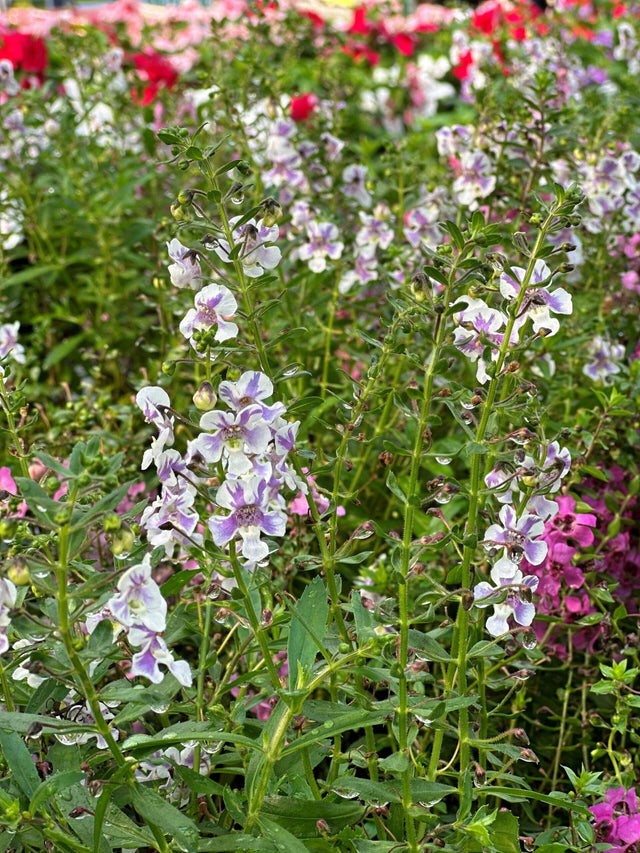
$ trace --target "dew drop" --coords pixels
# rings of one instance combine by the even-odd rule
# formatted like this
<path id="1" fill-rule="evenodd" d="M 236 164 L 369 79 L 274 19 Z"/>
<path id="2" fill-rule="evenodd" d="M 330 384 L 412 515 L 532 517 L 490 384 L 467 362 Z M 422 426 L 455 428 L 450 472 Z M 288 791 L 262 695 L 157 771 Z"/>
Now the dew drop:
<path id="1" fill-rule="evenodd" d="M 339 796 L 345 799 L 358 799 L 358 792 L 353 791 L 338 787 L 335 787 L 331 790 Z"/>
<path id="2" fill-rule="evenodd" d="M 440 464 L 443 465 L 448 465 L 452 462 L 452 457 L 439 456 L 435 456 L 435 461 Z"/>
<path id="3" fill-rule="evenodd" d="M 523 560 L 525 556 L 525 553 L 523 548 L 517 545 L 513 545 L 509 550 L 509 560 L 517 565 L 519 565 Z"/>
<path id="4" fill-rule="evenodd" d="M 235 205 L 239 205 L 243 203 L 245 197 L 243 192 L 239 192 L 231 196 L 231 202 Z"/>
<path id="5" fill-rule="evenodd" d="M 477 404 L 470 402 L 461 402 L 462 408 L 466 409 L 467 410 L 471 410 L 475 408 Z"/>
<path id="6" fill-rule="evenodd" d="M 452 500 L 452 495 L 449 491 L 445 490 L 441 490 L 435 494 L 434 498 L 436 502 L 443 505 L 448 503 Z"/>
<path id="7" fill-rule="evenodd" d="M 524 648 L 528 650 L 531 650 L 535 648 L 537 644 L 537 638 L 535 634 L 531 629 L 527 631 L 523 632 L 521 641 Z"/>

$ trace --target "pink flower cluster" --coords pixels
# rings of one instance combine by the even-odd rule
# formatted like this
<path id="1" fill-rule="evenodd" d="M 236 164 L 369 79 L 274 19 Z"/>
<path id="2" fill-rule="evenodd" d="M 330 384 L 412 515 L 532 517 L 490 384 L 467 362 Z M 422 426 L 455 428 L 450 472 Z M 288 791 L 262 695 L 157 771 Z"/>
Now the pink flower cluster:
<path id="1" fill-rule="evenodd" d="M 634 787 L 627 791 L 622 787 L 608 790 L 605 795 L 605 801 L 589 808 L 596 821 L 595 826 L 595 843 L 609 843 L 613 846 L 606 848 L 606 853 L 636 853 L 640 839 L 640 815 L 638 811 L 638 801 Z"/>

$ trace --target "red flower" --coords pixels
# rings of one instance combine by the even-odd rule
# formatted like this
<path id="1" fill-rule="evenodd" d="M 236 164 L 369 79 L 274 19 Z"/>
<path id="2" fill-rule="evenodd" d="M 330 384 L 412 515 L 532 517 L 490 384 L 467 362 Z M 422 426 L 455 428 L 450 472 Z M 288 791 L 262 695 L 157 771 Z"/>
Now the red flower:
<path id="1" fill-rule="evenodd" d="M 375 29 L 366 19 L 366 7 L 357 7 L 354 11 L 353 21 L 347 32 L 360 35 L 367 35 Z"/>
<path id="2" fill-rule="evenodd" d="M 501 8 L 498 2 L 484 4 L 473 14 L 471 22 L 473 27 L 481 31 L 486 35 L 491 35 L 501 23 Z"/>
<path id="3" fill-rule="evenodd" d="M 17 32 L 2 33 L 2 47 L 0 47 L 0 59 L 8 59 L 16 70 L 42 75 L 48 64 L 48 56 L 45 41 L 30 34 Z"/>
<path id="4" fill-rule="evenodd" d="M 357 62 L 363 60 L 367 61 L 369 65 L 374 66 L 378 64 L 380 60 L 380 54 L 370 48 L 366 45 L 359 43 L 353 43 L 353 44 L 342 47 L 342 52 L 351 57 Z"/>
<path id="5" fill-rule="evenodd" d="M 149 50 L 145 52 L 132 55 L 130 58 L 138 72 L 140 79 L 149 84 L 141 90 L 133 90 L 132 95 L 137 104 L 145 106 L 152 103 L 162 86 L 171 89 L 176 83 L 178 79 L 177 72 L 168 60 L 153 51 Z"/>
<path id="6" fill-rule="evenodd" d="M 469 75 L 469 70 L 473 63 L 473 57 L 471 51 L 467 50 L 466 52 L 460 55 L 458 64 L 452 69 L 452 74 L 460 81 L 467 79 Z"/>
<path id="7" fill-rule="evenodd" d="M 305 121 L 311 116 L 319 102 L 317 96 L 311 93 L 306 94 L 291 98 L 290 111 L 291 117 L 295 122 Z"/>
<path id="8" fill-rule="evenodd" d="M 392 37 L 391 36 L 391 41 L 403 56 L 407 57 L 412 56 L 415 50 L 415 40 L 411 35 L 404 33 L 399 33 Z"/>

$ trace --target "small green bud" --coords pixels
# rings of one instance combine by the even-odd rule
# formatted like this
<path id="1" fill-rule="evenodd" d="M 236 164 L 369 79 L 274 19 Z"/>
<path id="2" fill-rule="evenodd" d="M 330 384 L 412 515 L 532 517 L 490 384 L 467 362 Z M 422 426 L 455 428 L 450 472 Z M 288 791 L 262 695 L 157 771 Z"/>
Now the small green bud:
<path id="1" fill-rule="evenodd" d="M 345 642 L 341 642 L 339 646 L 339 650 L 341 654 L 347 654 L 352 651 L 352 648 L 350 644 Z"/>
<path id="2" fill-rule="evenodd" d="M 72 513 L 70 507 L 63 507 L 56 513 L 54 517 L 54 521 L 57 525 L 62 526 L 68 524 L 71 518 Z"/>
<path id="3" fill-rule="evenodd" d="M 17 524 L 14 518 L 2 518 L 0 521 L 0 540 L 7 542 L 14 539 L 17 528 Z"/>
<path id="4" fill-rule="evenodd" d="M 246 160 L 241 160 L 236 164 L 235 168 L 238 172 L 240 174 L 244 177 L 251 175 L 252 171 L 250 164 Z"/>
<path id="5" fill-rule="evenodd" d="M 103 523 L 103 528 L 106 533 L 112 533 L 120 529 L 122 522 L 120 518 L 117 514 L 112 512 L 107 514 L 104 518 Z"/>
<path id="6" fill-rule="evenodd" d="M 28 563 L 24 557 L 20 556 L 16 556 L 9 561 L 7 567 L 7 577 L 17 586 L 24 586 L 30 583 L 31 579 Z"/>
<path id="7" fill-rule="evenodd" d="M 89 472 L 84 472 L 78 476 L 77 483 L 79 488 L 83 489 L 88 487 L 91 483 L 92 478 Z"/>
<path id="8" fill-rule="evenodd" d="M 185 207 L 177 201 L 171 204 L 170 210 L 173 217 L 176 221 L 189 221 L 193 218 L 189 209 Z"/>
<path id="9" fill-rule="evenodd" d="M 529 223 L 533 225 L 538 225 L 542 224 L 543 220 L 543 219 L 542 215 L 538 213 L 534 213 L 529 219 Z"/>
<path id="10" fill-rule="evenodd" d="M 206 381 L 202 382 L 192 398 L 194 404 L 199 411 L 205 412 L 210 411 L 215 407 L 217 400 L 217 396 L 210 382 Z"/>
<path id="11" fill-rule="evenodd" d="M 263 201 L 263 225 L 266 227 L 271 227 L 279 222 L 283 215 L 282 206 L 274 199 L 270 197 Z"/>
<path id="12" fill-rule="evenodd" d="M 115 557 L 126 557 L 131 551 L 135 543 L 135 536 L 132 531 L 127 525 L 123 525 L 120 529 L 115 532 L 112 538 L 111 545 L 111 550 Z"/>
<path id="13" fill-rule="evenodd" d="M 191 205 L 193 201 L 194 193 L 192 190 L 182 190 L 178 193 L 177 200 L 180 205 Z"/>
<path id="14" fill-rule="evenodd" d="M 167 375 L 172 375 L 175 373 L 176 365 L 175 361 L 165 361 L 162 365 L 162 372 Z"/>

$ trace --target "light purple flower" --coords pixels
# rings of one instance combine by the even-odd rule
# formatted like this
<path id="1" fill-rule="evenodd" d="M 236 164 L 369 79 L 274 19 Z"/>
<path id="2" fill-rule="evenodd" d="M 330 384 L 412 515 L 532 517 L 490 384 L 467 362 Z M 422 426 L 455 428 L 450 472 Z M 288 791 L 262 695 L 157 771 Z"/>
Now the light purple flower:
<path id="1" fill-rule="evenodd" d="M 234 537 L 239 536 L 242 540 L 241 553 L 251 563 L 260 562 L 268 557 L 269 549 L 266 543 L 261 541 L 260 534 L 264 533 L 269 536 L 283 536 L 286 529 L 286 514 L 279 510 L 270 509 L 268 505 L 269 493 L 268 484 L 256 476 L 241 480 L 226 480 L 219 488 L 216 497 L 216 504 L 221 508 L 231 510 L 227 517 L 215 516 L 209 519 L 208 523 L 214 543 L 219 547 L 227 545 Z"/>
<path id="2" fill-rule="evenodd" d="M 468 206 L 472 209 L 478 207 L 477 200 L 487 197 L 495 189 L 496 181 L 496 176 L 493 172 L 493 165 L 487 154 L 481 151 L 465 151 L 460 154 L 459 162 L 460 173 L 453 183 L 453 188 L 459 204 Z"/>
<path id="3" fill-rule="evenodd" d="M 205 331 L 218 327 L 214 336 L 216 341 L 223 342 L 237 336 L 239 327 L 231 321 L 237 310 L 237 302 L 231 291 L 225 285 L 211 284 L 206 286 L 196 294 L 194 301 L 195 307 L 189 310 L 180 324 L 180 332 L 190 341 L 194 349 L 199 350 L 193 336 L 196 330 Z"/>
<path id="4" fill-rule="evenodd" d="M 467 301 L 468 308 L 454 317 L 459 324 L 454 331 L 454 345 L 473 362 L 477 362 L 477 380 L 483 384 L 490 379 L 486 369 L 487 363 L 484 357 L 486 349 L 490 346 L 490 360 L 497 360 L 504 336 L 498 332 L 506 323 L 506 316 L 501 312 L 490 308 L 482 301 L 466 296 L 457 301 Z"/>
<path id="5" fill-rule="evenodd" d="M 207 431 L 188 443 L 187 459 L 191 462 L 198 454 L 209 464 L 222 460 L 231 476 L 240 476 L 250 471 L 252 466 L 250 455 L 257 455 L 265 452 L 271 438 L 271 432 L 263 416 L 261 405 L 250 405 L 235 413 L 231 412 L 211 411 L 204 414 L 200 421 L 200 427 Z"/>
<path id="6" fill-rule="evenodd" d="M 263 420 L 267 423 L 271 423 L 275 418 L 283 415 L 286 411 L 285 405 L 279 402 L 269 406 L 262 402 L 273 395 L 273 382 L 264 374 L 257 371 L 246 371 L 235 383 L 227 380 L 221 382 L 218 391 L 218 396 L 233 411 L 238 412 L 250 405 L 259 405 L 262 411 Z"/>
<path id="7" fill-rule="evenodd" d="M 551 279 L 551 272 L 543 260 L 538 259 L 535 263 L 532 275 L 521 305 L 519 313 L 514 325 L 514 330 L 518 330 L 525 324 L 528 317 L 532 319 L 533 329 L 536 334 L 544 329 L 548 337 L 557 333 L 560 325 L 558 319 L 550 317 L 550 312 L 566 315 L 572 314 L 572 296 L 562 288 L 558 288 L 551 293 L 547 289 Z M 500 291 L 503 297 L 510 300 L 517 300 L 526 272 L 525 268 L 513 267 L 511 271 L 513 275 L 503 272 L 500 277 Z M 544 282 L 547 286 L 538 286 Z"/>
<path id="8" fill-rule="evenodd" d="M 276 246 L 272 245 L 279 237 L 279 227 L 275 225 L 268 227 L 261 222 L 256 224 L 255 219 L 251 219 L 233 230 L 234 247 L 240 245 L 241 249 L 238 258 L 242 265 L 246 275 L 251 278 L 259 278 L 265 270 L 270 270 L 275 268 L 281 260 L 281 250 Z M 215 249 L 216 253 L 221 260 L 229 262 L 230 247 L 227 241 L 220 239 Z M 230 225 L 232 229 L 242 217 L 238 216 L 230 220 Z"/>
<path id="9" fill-rule="evenodd" d="M 592 360 L 583 367 L 583 373 L 595 381 L 601 381 L 605 384 L 610 384 L 613 376 L 619 373 L 621 369 L 618 362 L 623 358 L 625 351 L 624 344 L 614 344 L 600 336 L 595 336 L 587 345 L 588 352 Z"/>
<path id="10" fill-rule="evenodd" d="M 483 544 L 486 549 L 490 550 L 496 547 L 503 546 L 510 561 L 517 564 L 525 557 L 531 565 L 538 565 L 545 559 L 548 547 L 545 541 L 534 541 L 535 537 L 542 535 L 544 531 L 544 521 L 534 515 L 524 514 L 517 518 L 515 509 L 511 506 L 506 505 L 501 508 L 499 515 L 501 524 L 492 524 L 486 531 Z"/>
<path id="11" fill-rule="evenodd" d="M 130 675 L 146 677 L 153 683 L 159 683 L 165 678 L 159 668 L 161 664 L 166 667 L 183 687 L 189 687 L 192 683 L 192 674 L 188 663 L 184 660 L 176 661 L 168 648 L 165 640 L 154 632 L 141 627 L 135 626 L 128 631 L 128 640 L 134 646 L 141 647 L 140 651 L 132 656 Z"/>
<path id="12" fill-rule="evenodd" d="M 330 222 L 313 220 L 307 223 L 306 229 L 309 242 L 300 246 L 297 250 L 298 257 L 309 262 L 309 268 L 314 272 L 319 273 L 325 271 L 327 264 L 327 257 L 335 261 L 341 257 L 344 244 L 337 239 L 339 232 L 337 227 Z"/>
<path id="13" fill-rule="evenodd" d="M 379 245 L 382 250 L 387 249 L 393 240 L 394 233 L 388 222 L 389 211 L 386 205 L 378 205 L 375 210 L 373 215 L 369 215 L 362 211 L 359 212 L 359 216 L 362 226 L 356 235 L 355 240 L 356 245 L 364 247 L 375 245 Z"/>
<path id="14" fill-rule="evenodd" d="M 23 346 L 18 343 L 18 331 L 20 324 L 18 321 L 0 326 L 0 360 L 8 356 L 19 363 L 25 364 L 25 355 Z"/>
<path id="15" fill-rule="evenodd" d="M 530 601 L 524 600 L 523 592 L 528 589 L 527 597 L 538 588 L 539 579 L 533 575 L 525 576 L 518 569 L 512 574 L 501 574 L 495 566 L 491 573 L 492 579 L 496 586 L 484 581 L 476 585 L 474 589 L 474 597 L 476 606 L 483 608 L 493 605 L 494 610 L 492 616 L 487 619 L 486 624 L 487 631 L 494 637 L 500 636 L 509 630 L 508 619 L 513 617 L 518 625 L 527 627 L 531 624 L 535 615 L 535 607 Z M 507 593 L 504 601 L 495 601 L 504 595 L 505 588 Z"/>
<path id="16" fill-rule="evenodd" d="M 195 532 L 199 521 L 198 513 L 193 508 L 195 489 L 193 485 L 180 477 L 174 484 L 164 483 L 160 496 L 143 511 L 140 524 L 146 530 L 148 543 L 154 547 L 164 546 L 167 557 L 171 558 L 176 546 L 187 547 L 193 544 L 199 545 L 202 541 L 202 535 Z"/>
<path id="17" fill-rule="evenodd" d="M 355 283 L 363 285 L 378 279 L 378 273 L 375 267 L 376 263 L 375 254 L 375 244 L 369 244 L 361 248 L 355 260 L 355 269 L 347 271 L 340 280 L 338 289 L 341 294 L 347 293 Z"/>
<path id="18" fill-rule="evenodd" d="M 141 563 L 130 568 L 122 575 L 117 585 L 118 592 L 112 597 L 107 605 L 116 620 L 125 627 L 142 626 L 151 631 L 159 632 L 165 630 L 166 622 L 167 604 L 160 591 L 159 587 L 151 575 L 152 569 L 148 553 Z"/>
<path id="19" fill-rule="evenodd" d="M 170 275 L 171 283 L 178 288 L 191 288 L 196 290 L 200 287 L 202 279 L 202 273 L 200 264 L 195 251 L 189 249 L 180 243 L 175 237 L 167 245 L 169 257 L 174 262 L 167 268 Z"/>
<path id="20" fill-rule="evenodd" d="M 359 202 L 362 206 L 367 208 L 371 206 L 372 198 L 366 187 L 366 182 L 367 172 L 366 167 L 352 164 L 343 169 L 342 179 L 343 179 L 342 191 L 346 197 L 351 198 Z"/>
<path id="21" fill-rule="evenodd" d="M 167 444 L 172 445 L 174 438 L 173 428 L 174 418 L 169 412 L 170 408 L 170 398 L 166 391 L 158 386 L 149 386 L 140 390 L 136 396 L 136 403 L 141 410 L 146 420 L 152 423 L 158 428 L 159 434 L 157 440 L 158 444 L 157 453 L 161 452 Z"/>

